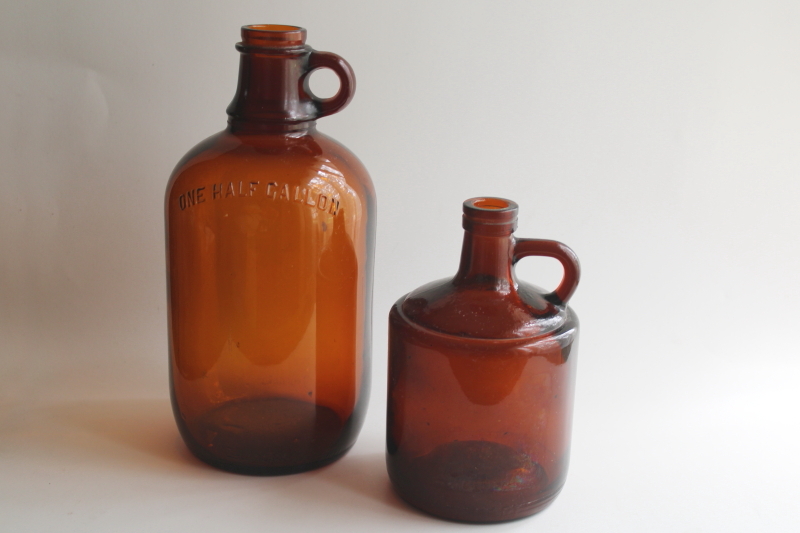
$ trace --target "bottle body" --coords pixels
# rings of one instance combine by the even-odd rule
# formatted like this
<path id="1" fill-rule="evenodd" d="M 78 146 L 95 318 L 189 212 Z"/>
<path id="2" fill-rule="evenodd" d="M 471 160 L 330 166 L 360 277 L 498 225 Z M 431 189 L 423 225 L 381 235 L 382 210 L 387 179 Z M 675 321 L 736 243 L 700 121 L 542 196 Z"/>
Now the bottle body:
<path id="1" fill-rule="evenodd" d="M 188 447 L 199 458 L 222 469 L 257 474 L 283 474 L 315 468 L 339 458 L 353 445 L 363 421 L 369 393 L 370 319 L 375 212 L 375 197 L 370 177 L 353 153 L 316 130 L 314 120 L 291 123 L 264 120 L 241 124 L 233 119 L 227 129 L 199 144 L 177 165 L 166 191 L 166 207 L 171 393 L 177 425 Z"/>
<path id="2" fill-rule="evenodd" d="M 390 311 L 390 375 L 387 422 L 387 464 L 391 480 L 403 499 L 426 512 L 449 519 L 470 522 L 496 522 L 524 517 L 543 509 L 557 496 L 565 481 L 568 465 L 577 349 L 577 320 L 573 316 L 563 332 L 545 337 L 487 344 L 422 328 L 403 315 L 401 299 Z"/>
<path id="3" fill-rule="evenodd" d="M 578 280 L 576 270 L 572 289 L 562 285 L 563 300 L 515 279 L 512 267 L 515 257 L 530 240 L 514 241 L 510 229 L 497 235 L 481 234 L 496 231 L 497 223 L 485 230 L 473 227 L 473 221 L 465 220 L 465 239 L 460 272 L 453 278 L 428 284 L 399 299 L 389 313 L 389 372 L 387 414 L 387 468 L 396 491 L 406 502 L 433 515 L 452 520 L 470 522 L 497 522 L 525 517 L 546 507 L 558 494 L 564 483 L 568 466 L 579 324 L 576 314 L 564 304 Z M 559 244 L 552 241 L 536 241 L 537 246 Z"/>

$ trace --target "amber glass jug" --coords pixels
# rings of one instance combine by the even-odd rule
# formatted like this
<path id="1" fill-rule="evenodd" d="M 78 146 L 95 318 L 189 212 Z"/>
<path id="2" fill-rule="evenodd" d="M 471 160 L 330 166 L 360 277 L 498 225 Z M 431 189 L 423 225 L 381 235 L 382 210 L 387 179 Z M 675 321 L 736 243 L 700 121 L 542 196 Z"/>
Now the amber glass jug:
<path id="1" fill-rule="evenodd" d="M 338 459 L 353 445 L 364 419 L 369 390 L 370 315 L 374 240 L 375 200 L 372 183 L 364 167 L 348 149 L 316 130 L 316 119 L 339 111 L 351 100 L 356 83 L 350 66 L 336 54 L 315 51 L 305 44 L 306 30 L 294 26 L 256 25 L 242 28 L 238 90 L 228 108 L 228 128 L 195 146 L 176 166 L 166 191 L 166 205 L 171 393 L 177 425 L 188 447 L 199 458 L 222 469 L 257 474 L 282 474 L 311 469 Z M 334 98 L 320 99 L 309 90 L 309 75 L 317 68 L 329 68 L 339 76 L 340 88 Z"/>
<path id="2" fill-rule="evenodd" d="M 562 489 L 567 471 L 579 320 L 567 304 L 579 280 L 579 262 L 570 248 L 556 241 L 513 238 L 519 206 L 510 200 L 498 198 L 472 198 L 463 204 L 463 226 L 465 230 L 460 267 L 455 277 L 430 283 L 401 298 L 390 311 L 387 440 L 387 466 L 395 490 L 409 503 L 433 515 L 465 522 L 495 522 L 519 518 L 535 513 L 550 503 Z M 550 294 L 515 278 L 513 265 L 525 256 L 549 256 L 561 261 L 564 271 L 563 281 Z"/>

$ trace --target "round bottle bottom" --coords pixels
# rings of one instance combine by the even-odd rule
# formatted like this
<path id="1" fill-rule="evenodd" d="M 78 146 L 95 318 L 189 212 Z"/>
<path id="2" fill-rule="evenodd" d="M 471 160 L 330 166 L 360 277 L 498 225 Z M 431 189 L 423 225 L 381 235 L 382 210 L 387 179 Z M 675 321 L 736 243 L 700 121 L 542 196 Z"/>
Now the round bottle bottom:
<path id="1" fill-rule="evenodd" d="M 460 522 L 483 523 L 509 521 L 529 516 L 544 509 L 555 499 L 563 485 L 563 477 L 555 483 L 549 483 L 544 468 L 525 454 L 520 453 L 508 446 L 488 441 L 456 441 L 439 446 L 427 455 L 404 460 L 399 454 L 387 458 L 390 477 L 399 496 L 411 505 L 434 516 Z"/>
<path id="2" fill-rule="evenodd" d="M 201 460 L 215 467 L 232 472 L 256 475 L 281 475 L 301 472 L 317 468 L 333 462 L 342 457 L 352 446 L 353 442 L 341 442 L 346 423 L 332 410 L 326 407 L 290 398 L 255 398 L 227 402 L 187 422 L 177 415 L 179 429 L 185 442 L 192 453 Z"/>

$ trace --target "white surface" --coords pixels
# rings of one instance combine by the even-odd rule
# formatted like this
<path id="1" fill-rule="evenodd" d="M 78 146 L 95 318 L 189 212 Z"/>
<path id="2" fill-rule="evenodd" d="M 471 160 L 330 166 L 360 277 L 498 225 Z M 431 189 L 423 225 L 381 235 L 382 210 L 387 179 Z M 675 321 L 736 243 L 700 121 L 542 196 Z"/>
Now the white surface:
<path id="1" fill-rule="evenodd" d="M 583 325 L 571 470 L 565 490 L 550 508 L 531 519 L 485 528 L 494 531 L 623 532 L 744 531 L 800 531 L 800 392 L 800 209 L 800 4 L 792 0 L 691 1 L 413 2 L 116 2 L 0 1 L 0 531 L 409 531 L 448 531 L 474 528 L 418 515 L 392 496 L 383 465 L 386 315 L 394 299 L 425 282 L 454 273 L 459 255 L 461 201 L 475 195 L 509 196 L 521 205 L 520 236 L 559 239 L 574 247 L 583 262 L 584 276 L 573 302 Z M 319 127 L 358 153 L 375 180 L 380 205 L 376 273 L 373 395 L 365 429 L 353 452 L 330 468 L 291 477 L 261 478 L 220 473 L 190 458 L 177 437 L 167 399 L 166 332 L 162 204 L 164 186 L 174 164 L 197 141 L 222 128 L 236 82 L 238 26 L 266 22 L 306 26 L 310 46 L 338 53 L 350 61 L 359 80 L 356 98 L 343 113 L 320 121 Z M 545 260 L 522 262 L 519 276 L 553 287 L 560 272 Z"/>

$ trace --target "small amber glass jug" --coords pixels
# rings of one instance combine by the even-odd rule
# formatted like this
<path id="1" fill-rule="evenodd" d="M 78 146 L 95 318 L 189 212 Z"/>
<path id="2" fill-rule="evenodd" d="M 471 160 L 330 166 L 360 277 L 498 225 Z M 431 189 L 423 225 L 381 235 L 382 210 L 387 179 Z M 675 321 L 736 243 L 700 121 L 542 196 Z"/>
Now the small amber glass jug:
<path id="1" fill-rule="evenodd" d="M 567 471 L 578 336 L 578 318 L 567 304 L 579 281 L 579 262 L 571 249 L 557 241 L 514 238 L 518 208 L 515 202 L 499 198 L 473 198 L 463 203 L 464 239 L 460 267 L 455 277 L 430 283 L 401 298 L 390 311 L 387 440 L 387 467 L 395 489 L 405 501 L 433 515 L 457 521 L 494 522 L 526 517 L 546 507 L 562 489 Z M 555 291 L 548 293 L 515 278 L 513 264 L 527 256 L 551 256 L 562 263 L 565 275 Z"/>
<path id="2" fill-rule="evenodd" d="M 197 457 L 217 467 L 246 473 L 283 474 L 315 468 L 341 457 L 353 444 L 363 422 L 369 391 L 370 318 L 375 212 L 375 198 L 371 179 L 357 157 L 341 144 L 316 131 L 316 119 L 340 111 L 352 97 L 356 83 L 349 65 L 336 54 L 315 51 L 305 44 L 306 30 L 294 26 L 257 25 L 242 27 L 238 89 L 228 109 L 228 128 L 198 144 L 177 165 L 166 190 L 166 208 L 171 390 L 176 422 L 185 442 Z M 309 74 L 322 67 L 332 69 L 341 80 L 338 94 L 322 100 L 309 91 Z"/>

